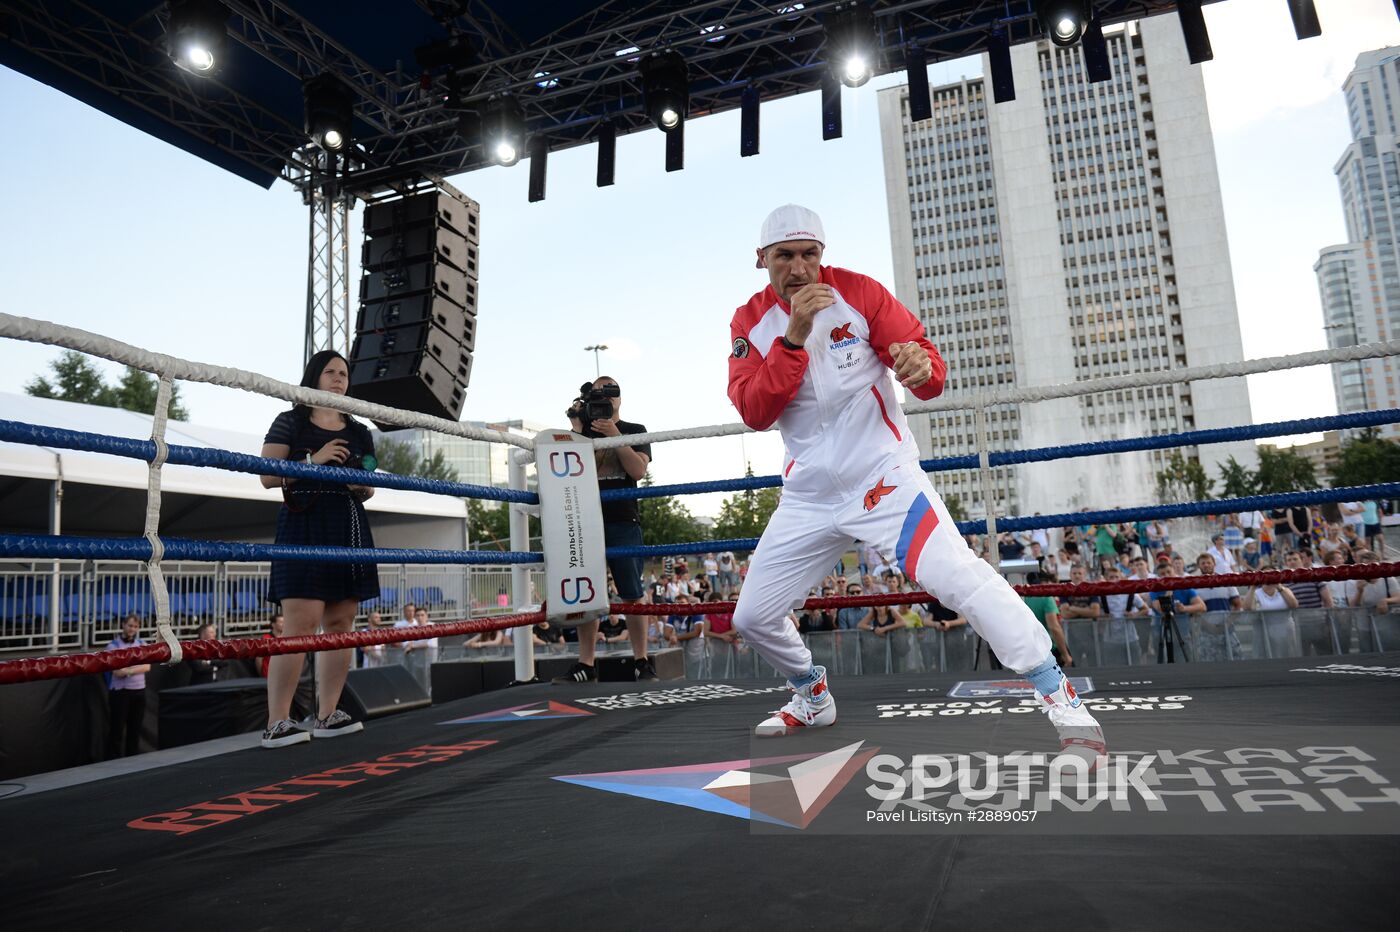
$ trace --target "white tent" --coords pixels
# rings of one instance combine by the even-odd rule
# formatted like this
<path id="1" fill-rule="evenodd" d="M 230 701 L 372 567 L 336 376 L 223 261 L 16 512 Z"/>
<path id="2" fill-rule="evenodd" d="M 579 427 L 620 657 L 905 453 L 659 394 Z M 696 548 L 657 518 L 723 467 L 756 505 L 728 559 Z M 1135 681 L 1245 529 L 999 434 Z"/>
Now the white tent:
<path id="1" fill-rule="evenodd" d="M 0 442 L 0 533 L 52 533 L 53 491 L 61 479 L 62 496 L 60 530 L 65 535 L 135 537 L 143 533 L 148 467 L 145 461 L 91 452 Z M 281 492 L 262 488 L 256 475 L 206 467 L 167 465 L 162 469 L 162 536 L 257 542 L 272 541 Z M 460 498 L 380 488 L 366 504 L 377 546 L 463 549 L 466 538 L 466 502 Z M 0 393 L 0 419 L 141 440 L 149 440 L 153 417 L 119 409 Z M 258 455 L 264 435 L 174 421 L 167 423 L 167 443 Z"/>

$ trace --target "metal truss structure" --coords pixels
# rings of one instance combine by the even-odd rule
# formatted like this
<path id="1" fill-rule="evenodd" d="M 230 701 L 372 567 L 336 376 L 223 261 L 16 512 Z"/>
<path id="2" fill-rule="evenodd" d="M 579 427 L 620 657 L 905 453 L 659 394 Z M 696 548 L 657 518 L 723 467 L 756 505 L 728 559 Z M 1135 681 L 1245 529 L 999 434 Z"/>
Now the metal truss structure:
<path id="1" fill-rule="evenodd" d="M 321 349 L 333 349 L 350 359 L 353 328 L 350 309 L 349 214 L 353 196 L 334 183 L 334 157 L 326 155 L 317 160 L 309 151 L 305 157 L 317 166 L 301 185 L 304 200 L 309 209 L 309 230 L 304 362 Z"/>
<path id="2" fill-rule="evenodd" d="M 378 0 L 373 17 L 350 10 L 319 26 L 300 13 L 296 0 L 227 0 L 230 64 L 212 76 L 195 77 L 171 65 L 164 45 L 168 6 L 158 0 L 0 0 L 0 60 L 266 187 L 280 177 L 299 189 L 310 212 L 305 355 L 330 347 L 349 355 L 351 337 L 348 222 L 352 201 L 406 191 L 485 164 L 479 140 L 459 128 L 492 97 L 507 93 L 520 102 L 532 143 L 556 150 L 588 143 L 605 121 L 620 135 L 649 128 L 637 63 L 646 54 L 667 49 L 683 56 L 688 72 L 691 120 L 737 108 L 746 91 L 770 101 L 819 88 L 827 72 L 822 19 L 850 0 L 606 0 L 573 21 L 550 22 L 552 6 L 493 0 Z M 1014 45 L 1040 37 L 1034 0 L 870 0 L 877 35 L 876 74 L 903 69 L 908 50 L 919 49 L 928 63 L 981 52 L 995 27 Z M 324 73 L 334 74 L 354 97 L 355 146 L 345 157 L 327 157 L 308 144 L 301 117 L 301 80 Z M 387 47 L 375 30 L 383 16 L 415 21 L 457 48 L 448 63 L 420 69 L 414 48 Z M 1093 7 L 1103 25 L 1174 11 L 1176 0 L 1094 0 Z M 390 69 L 370 59 L 395 61 Z"/>
<path id="3" fill-rule="evenodd" d="M 506 4 L 501 0 L 418 0 L 380 7 L 375 16 L 414 14 L 444 37 L 461 38 L 472 53 L 454 66 L 420 72 L 411 49 L 398 49 L 394 68 L 377 67 L 355 43 L 338 41 L 298 12 L 294 0 L 223 0 L 239 58 L 221 75 L 199 79 L 169 65 L 163 46 L 166 7 L 152 0 L 139 16 L 117 20 L 92 3 L 58 0 L 0 0 L 4 40 L 52 68 L 93 84 L 92 103 L 100 91 L 121 103 L 111 106 L 175 128 L 185 135 L 182 144 L 265 184 L 278 176 L 304 189 L 316 173 L 307 160 L 299 99 L 261 94 L 233 70 L 252 55 L 295 79 L 332 72 L 354 93 L 357 148 L 341 182 L 347 189 L 365 193 L 426 173 L 449 175 L 481 166 L 480 143 L 458 133 L 460 114 L 475 112 L 493 95 L 512 94 L 522 103 L 529 135 L 555 150 L 587 143 L 605 119 L 621 134 L 648 128 L 636 62 L 642 55 L 667 48 L 683 55 L 689 71 L 691 119 L 736 108 L 746 88 L 768 101 L 818 88 L 826 68 L 822 18 L 841 4 L 835 0 L 654 0 L 610 0 L 528 42 L 510 24 L 525 14 L 549 19 L 549 5 Z M 996 26 L 1015 44 L 1040 35 L 1032 0 L 872 0 L 878 40 L 877 74 L 902 69 L 906 49 L 918 47 L 930 63 L 980 52 Z M 1172 11 L 1176 0 L 1096 0 L 1094 7 L 1104 25 Z"/>

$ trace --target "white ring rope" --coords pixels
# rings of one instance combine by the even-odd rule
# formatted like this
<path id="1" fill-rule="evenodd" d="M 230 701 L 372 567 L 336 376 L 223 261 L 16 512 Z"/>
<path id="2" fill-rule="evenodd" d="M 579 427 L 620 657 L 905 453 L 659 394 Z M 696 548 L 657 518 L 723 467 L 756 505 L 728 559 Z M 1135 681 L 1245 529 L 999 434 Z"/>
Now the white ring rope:
<path id="1" fill-rule="evenodd" d="M 168 448 L 165 438 L 169 407 L 173 394 L 173 382 L 170 376 L 161 373 L 159 377 L 157 397 L 153 417 L 151 438 L 156 448 L 154 456 L 148 467 L 148 486 L 144 530 L 144 535 L 151 547 L 151 555 L 147 563 L 147 572 L 156 609 L 157 633 L 170 649 L 169 666 L 178 663 L 182 660 L 182 649 L 170 623 L 170 604 L 161 566 L 164 549 L 159 534 L 161 506 L 161 490 L 162 468 L 168 457 Z"/>
<path id="2" fill-rule="evenodd" d="M 198 363 L 148 351 L 76 328 L 0 313 L 0 336 L 77 350 L 175 379 L 221 385 L 301 403 L 327 407 L 408 427 L 418 427 L 475 440 L 503 443 L 520 449 L 513 456 L 518 463 L 533 461 L 532 439 L 304 388 L 240 369 Z M 907 415 L 952 410 L 975 410 L 989 406 L 1033 402 L 1202 380 L 1236 377 L 1320 365 L 1400 355 L 1400 339 L 1215 365 L 1170 369 L 1036 387 L 1006 389 L 910 403 L 902 407 Z M 727 436 L 756 431 L 739 422 L 593 439 L 596 449 L 604 450 L 625 445 Z"/>
<path id="3" fill-rule="evenodd" d="M 1347 347 L 1213 365 L 1163 370 L 1065 383 L 1059 385 L 981 392 L 968 396 L 911 403 L 903 409 L 911 414 L 1058 399 L 1104 392 L 1248 375 L 1332 363 L 1400 355 L 1400 339 Z"/>
<path id="4" fill-rule="evenodd" d="M 533 440 L 505 432 L 477 427 L 294 385 L 240 369 L 193 362 L 140 349 L 125 343 L 68 326 L 0 313 L 0 336 L 72 349 L 177 380 L 214 384 L 279 398 L 291 402 L 325 407 L 404 427 L 424 428 L 469 439 L 506 444 L 526 449 L 533 449 Z"/>
<path id="5" fill-rule="evenodd" d="M 1400 339 L 1353 346 L 1215 365 L 1163 370 L 1064 383 L 1057 385 L 975 393 L 912 403 L 902 406 L 907 415 L 950 410 L 974 410 L 995 405 L 1042 401 L 1136 388 L 1233 377 L 1333 363 L 1400 355 Z M 720 425 L 595 439 L 596 449 L 680 439 L 710 438 L 755 431 L 740 422 Z"/>

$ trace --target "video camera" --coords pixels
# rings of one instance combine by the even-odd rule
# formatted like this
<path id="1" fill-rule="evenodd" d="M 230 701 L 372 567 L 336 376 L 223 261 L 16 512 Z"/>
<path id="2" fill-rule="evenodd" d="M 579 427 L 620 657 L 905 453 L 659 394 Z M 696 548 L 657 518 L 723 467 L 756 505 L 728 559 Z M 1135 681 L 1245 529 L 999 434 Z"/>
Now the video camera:
<path id="1" fill-rule="evenodd" d="M 566 412 L 567 417 L 579 419 L 586 430 L 593 420 L 605 420 L 613 417 L 613 407 L 610 399 L 621 397 L 619 386 L 612 384 L 596 387 L 590 382 L 584 382 L 580 388 L 580 395 Z"/>

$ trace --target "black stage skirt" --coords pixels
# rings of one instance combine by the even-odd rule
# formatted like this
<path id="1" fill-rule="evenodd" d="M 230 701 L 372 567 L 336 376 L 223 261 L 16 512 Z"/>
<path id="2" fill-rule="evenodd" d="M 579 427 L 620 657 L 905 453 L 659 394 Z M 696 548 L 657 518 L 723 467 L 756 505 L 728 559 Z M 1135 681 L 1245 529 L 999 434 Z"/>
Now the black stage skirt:
<path id="1" fill-rule="evenodd" d="M 275 543 L 288 545 L 369 548 L 375 547 L 363 505 L 343 487 L 328 486 L 288 491 L 287 501 L 279 511 Z M 377 565 L 370 563 L 329 563 L 293 561 L 272 561 L 268 602 L 279 602 L 288 598 L 304 598 L 330 602 L 353 599 L 360 603 L 380 596 Z"/>

